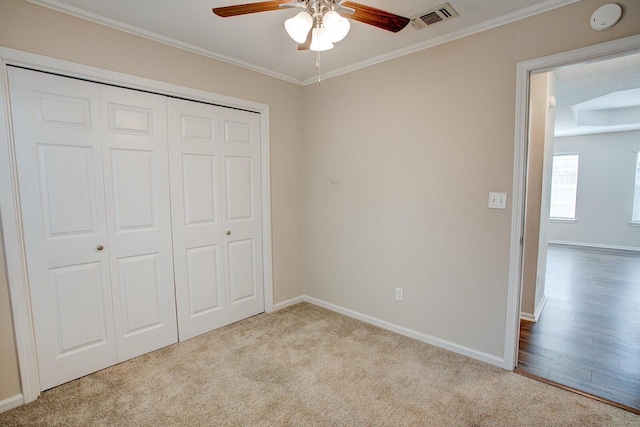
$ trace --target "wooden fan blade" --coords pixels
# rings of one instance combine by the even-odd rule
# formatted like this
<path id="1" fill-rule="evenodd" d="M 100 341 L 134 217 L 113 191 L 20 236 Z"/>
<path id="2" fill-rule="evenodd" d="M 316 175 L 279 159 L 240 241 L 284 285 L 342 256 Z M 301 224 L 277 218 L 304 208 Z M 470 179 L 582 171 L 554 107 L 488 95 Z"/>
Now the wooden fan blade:
<path id="1" fill-rule="evenodd" d="M 229 17 L 247 14 L 276 10 L 280 10 L 280 4 L 291 3 L 293 0 L 275 0 L 271 1 L 265 1 L 261 2 L 214 8 L 212 9 L 213 13 L 221 17 Z"/>
<path id="2" fill-rule="evenodd" d="M 348 18 L 396 33 L 406 27 L 410 21 L 410 19 L 384 11 L 379 9 L 349 1 L 346 1 L 340 5 L 349 8 L 355 9 L 355 13 L 348 16 Z"/>

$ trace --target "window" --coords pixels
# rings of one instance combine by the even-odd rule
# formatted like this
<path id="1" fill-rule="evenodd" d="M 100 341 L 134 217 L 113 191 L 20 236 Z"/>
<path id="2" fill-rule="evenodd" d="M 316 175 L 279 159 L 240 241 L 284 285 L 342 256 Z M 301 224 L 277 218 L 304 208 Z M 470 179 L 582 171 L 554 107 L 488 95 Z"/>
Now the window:
<path id="1" fill-rule="evenodd" d="M 635 178 L 635 184 L 633 206 L 632 223 L 636 223 L 640 224 L 640 152 L 638 152 L 637 157 L 636 163 Z"/>
<path id="2" fill-rule="evenodd" d="M 554 155 L 553 158 L 550 215 L 551 219 L 570 220 L 575 220 L 578 171 L 578 155 Z"/>

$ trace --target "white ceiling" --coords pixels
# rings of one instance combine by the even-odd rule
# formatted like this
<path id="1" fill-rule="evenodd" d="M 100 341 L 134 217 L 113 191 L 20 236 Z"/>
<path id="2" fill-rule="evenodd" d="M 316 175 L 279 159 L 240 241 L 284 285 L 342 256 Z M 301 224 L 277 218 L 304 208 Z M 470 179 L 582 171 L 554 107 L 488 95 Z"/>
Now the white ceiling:
<path id="1" fill-rule="evenodd" d="M 603 61 L 566 67 L 555 70 L 557 98 L 555 136 L 566 136 L 636 130 L 640 130 L 640 53 Z"/>
<path id="2" fill-rule="evenodd" d="M 211 8 L 246 3 L 255 3 L 257 0 L 28 0 L 28 1 L 94 21 L 262 72 L 285 80 L 301 84 L 311 83 L 317 79 L 315 52 L 297 50 L 297 44 L 288 37 L 284 28 L 284 21 L 298 13 L 298 9 L 285 9 L 222 19 L 211 12 Z M 321 54 L 321 71 L 324 78 L 333 76 L 501 25 L 572 3 L 579 0 L 448 0 L 460 16 L 447 21 L 440 22 L 418 31 L 410 25 L 396 34 L 352 20 L 351 30 L 347 37 L 332 50 Z M 421 13 L 446 2 L 446 0 L 357 0 L 362 4 L 385 10 L 406 17 Z"/>

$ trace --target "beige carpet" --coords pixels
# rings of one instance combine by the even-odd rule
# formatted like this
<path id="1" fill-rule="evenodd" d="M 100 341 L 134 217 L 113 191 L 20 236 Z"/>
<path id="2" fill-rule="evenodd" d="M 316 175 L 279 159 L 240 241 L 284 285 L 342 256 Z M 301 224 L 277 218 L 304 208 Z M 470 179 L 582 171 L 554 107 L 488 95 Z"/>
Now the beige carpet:
<path id="1" fill-rule="evenodd" d="M 129 361 L 47 391 L 37 401 L 0 415 L 0 425 L 59 426 L 281 426 L 640 426 L 640 416 L 369 325 L 309 304 L 302 303 L 268 315 L 261 315 Z"/>

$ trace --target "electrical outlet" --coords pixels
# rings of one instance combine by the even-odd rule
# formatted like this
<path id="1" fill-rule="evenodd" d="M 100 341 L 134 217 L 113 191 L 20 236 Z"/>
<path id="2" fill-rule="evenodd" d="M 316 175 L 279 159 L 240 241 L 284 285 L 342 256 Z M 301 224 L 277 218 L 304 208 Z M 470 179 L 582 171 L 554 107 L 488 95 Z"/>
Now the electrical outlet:
<path id="1" fill-rule="evenodd" d="M 404 293 L 403 288 L 397 288 L 399 287 L 395 288 L 395 300 L 401 302 L 404 300 Z"/>

